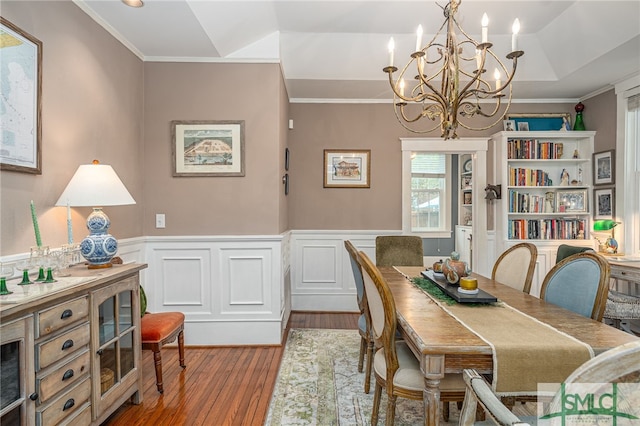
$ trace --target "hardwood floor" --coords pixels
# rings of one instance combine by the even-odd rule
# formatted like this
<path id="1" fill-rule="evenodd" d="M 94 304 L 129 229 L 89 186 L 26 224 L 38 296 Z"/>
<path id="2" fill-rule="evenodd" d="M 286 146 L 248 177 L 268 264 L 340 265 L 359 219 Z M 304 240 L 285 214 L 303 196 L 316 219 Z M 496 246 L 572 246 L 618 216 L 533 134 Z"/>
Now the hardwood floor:
<path id="1" fill-rule="evenodd" d="M 285 345 L 265 347 L 187 347 L 185 353 L 186 369 L 179 367 L 177 348 L 163 348 L 162 355 L 164 394 L 157 393 L 152 351 L 143 351 L 144 402 L 139 405 L 126 403 L 105 422 L 102 426 L 133 425 L 173 426 L 178 425 L 209 425 L 213 426 L 232 425 L 262 425 L 266 418 L 273 389 Z M 357 329 L 358 313 L 324 313 L 292 312 L 286 332 L 291 328 Z"/>

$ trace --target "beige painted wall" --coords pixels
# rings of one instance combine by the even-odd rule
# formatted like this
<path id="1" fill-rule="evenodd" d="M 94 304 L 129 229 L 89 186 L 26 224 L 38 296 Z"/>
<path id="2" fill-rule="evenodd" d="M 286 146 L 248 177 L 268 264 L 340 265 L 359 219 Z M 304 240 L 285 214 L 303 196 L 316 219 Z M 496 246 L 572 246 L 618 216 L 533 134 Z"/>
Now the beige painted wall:
<path id="1" fill-rule="evenodd" d="M 214 235 L 279 234 L 286 225 L 281 222 L 282 199 L 281 194 L 283 127 L 287 117 L 280 117 L 284 112 L 281 107 L 283 84 L 279 64 L 144 63 L 144 166 L 145 174 L 144 197 L 144 235 Z M 245 177 L 173 177 L 171 161 L 171 132 L 170 124 L 171 120 L 245 120 Z M 166 217 L 166 229 L 155 229 L 155 213 L 164 213 Z"/>
<path id="2" fill-rule="evenodd" d="M 66 208 L 53 206 L 79 165 L 89 163 L 94 159 L 112 165 L 136 201 L 136 205 L 104 208 L 112 222 L 112 232 L 118 239 L 142 235 L 141 213 L 143 208 L 142 129 L 142 91 L 143 73 L 142 62 L 70 1 L 53 2 L 49 1 L 8 1 L 2 0 L 2 16 L 43 42 L 42 119 L 42 175 L 35 175 L 5 171 L 0 172 L 0 255 L 28 252 L 35 242 L 29 207 L 30 199 L 35 202 L 43 244 L 57 247 L 67 242 Z M 86 218 L 90 212 L 90 208 L 73 208 L 72 215 L 75 241 L 80 241 L 87 233 Z"/>
<path id="3" fill-rule="evenodd" d="M 420 136 L 404 129 L 396 120 L 391 104 L 291 104 L 290 113 L 294 121 L 294 129 L 289 132 L 289 146 L 292 152 L 291 179 L 291 199 L 289 203 L 289 224 L 291 229 L 380 230 L 401 230 L 401 147 L 399 138 Z M 323 150 L 336 148 L 361 149 L 371 149 L 371 189 L 323 188 Z M 510 108 L 511 113 L 573 112 L 573 104 L 515 104 Z M 472 132 L 465 129 L 459 129 L 459 137 L 488 136 L 504 129 L 501 123 L 483 132 Z M 494 182 L 491 146 L 488 158 L 488 182 Z M 456 140 L 448 140 L 442 144 L 455 144 Z M 432 134 L 427 137 L 439 137 Z"/>
<path id="4" fill-rule="evenodd" d="M 615 91 L 611 89 L 599 95 L 584 101 L 585 108 L 583 114 L 586 129 L 596 131 L 594 152 L 599 152 L 616 148 L 616 111 L 617 103 Z"/>

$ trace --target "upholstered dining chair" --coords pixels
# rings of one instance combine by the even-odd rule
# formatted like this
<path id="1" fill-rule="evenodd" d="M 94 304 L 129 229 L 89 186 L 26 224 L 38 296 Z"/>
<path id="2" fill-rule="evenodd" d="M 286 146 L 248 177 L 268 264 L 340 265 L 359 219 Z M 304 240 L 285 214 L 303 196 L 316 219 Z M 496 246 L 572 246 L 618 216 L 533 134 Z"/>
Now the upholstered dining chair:
<path id="1" fill-rule="evenodd" d="M 146 308 L 147 304 L 146 295 L 142 287 L 140 287 L 141 309 L 141 341 L 143 350 L 151 350 L 153 353 L 155 369 L 157 389 L 159 393 L 164 393 L 163 382 L 161 350 L 162 346 L 178 339 L 179 363 L 182 368 L 186 367 L 185 361 L 184 340 L 184 314 L 180 312 L 166 312 L 152 313 L 146 312 Z"/>
<path id="2" fill-rule="evenodd" d="M 540 298 L 544 300 L 601 322 L 604 312 L 607 298 L 610 274 L 610 267 L 607 261 L 601 256 L 595 253 L 583 252 L 565 258 L 558 263 L 548 272 L 541 286 Z"/>
<path id="3" fill-rule="evenodd" d="M 405 341 L 396 341 L 397 314 L 393 296 L 385 280 L 378 269 L 364 252 L 359 252 L 359 259 L 363 272 L 363 280 L 369 310 L 371 317 L 371 333 L 377 348 L 374 356 L 373 367 L 376 382 L 375 387 L 371 421 L 372 425 L 377 426 L 380 401 L 383 387 L 387 395 L 386 425 L 390 426 L 394 424 L 396 400 L 398 396 L 415 400 L 423 400 L 424 377 L 420 369 L 419 362 Z M 447 403 L 451 401 L 462 401 L 464 397 L 464 383 L 460 374 L 446 374 L 440 384 L 440 400 Z"/>
<path id="4" fill-rule="evenodd" d="M 358 252 L 355 246 L 349 240 L 345 240 L 344 245 L 350 257 L 350 262 L 355 282 L 357 294 L 357 300 L 360 313 L 358 321 L 358 328 L 361 339 L 360 350 L 358 364 L 358 371 L 363 372 L 364 357 L 366 352 L 366 363 L 364 389 L 365 393 L 369 394 L 372 365 L 372 360 L 374 344 L 370 334 L 370 321 L 363 280 L 362 270 L 358 258 Z"/>
<path id="5" fill-rule="evenodd" d="M 424 266 L 422 238 L 417 236 L 378 236 L 376 239 L 376 266 Z"/>
<path id="6" fill-rule="evenodd" d="M 559 244 L 556 255 L 556 259 L 555 263 L 557 263 L 565 258 L 574 254 L 585 252 L 595 252 L 592 247 L 575 246 L 564 244 Z"/>
<path id="7" fill-rule="evenodd" d="M 572 384 L 577 384 L 581 395 L 590 395 L 605 385 L 607 390 L 611 388 L 611 383 L 624 383 L 637 384 L 640 379 L 640 341 L 635 341 L 617 347 L 602 353 L 587 361 L 575 370 L 565 381 L 565 389 Z M 480 405 L 492 423 L 503 425 L 521 425 L 536 424 L 537 420 L 535 416 L 519 418 L 502 403 L 499 397 L 494 394 L 488 382 L 474 370 L 464 370 L 463 374 L 466 387 L 466 395 L 460 415 L 460 426 L 469 426 L 475 424 L 477 406 Z M 558 391 L 546 408 L 546 413 L 559 413 L 562 407 L 564 392 Z M 621 406 L 617 406 L 619 413 Z"/>
<path id="8" fill-rule="evenodd" d="M 501 283 L 529 294 L 534 273 L 537 257 L 537 247 L 533 244 L 524 242 L 514 245 L 501 254 L 494 265 L 491 278 Z"/>

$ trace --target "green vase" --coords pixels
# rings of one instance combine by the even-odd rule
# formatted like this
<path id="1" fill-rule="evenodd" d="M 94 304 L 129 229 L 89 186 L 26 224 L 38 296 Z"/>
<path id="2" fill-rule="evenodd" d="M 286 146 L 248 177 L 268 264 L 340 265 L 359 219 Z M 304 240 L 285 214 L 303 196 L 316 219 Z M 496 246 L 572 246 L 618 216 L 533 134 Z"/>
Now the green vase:
<path id="1" fill-rule="evenodd" d="M 586 130 L 583 119 L 583 115 L 582 114 L 584 109 L 584 105 L 580 102 L 575 106 L 576 116 L 576 117 L 574 125 L 573 130 L 579 131 Z"/>

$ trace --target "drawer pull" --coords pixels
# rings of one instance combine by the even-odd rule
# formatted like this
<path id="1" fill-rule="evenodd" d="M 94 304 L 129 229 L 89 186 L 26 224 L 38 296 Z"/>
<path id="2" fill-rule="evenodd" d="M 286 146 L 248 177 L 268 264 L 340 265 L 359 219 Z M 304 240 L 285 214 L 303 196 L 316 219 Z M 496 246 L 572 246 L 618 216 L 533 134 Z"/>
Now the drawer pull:
<path id="1" fill-rule="evenodd" d="M 74 370 L 72 369 L 68 369 L 70 370 L 65 371 L 64 375 L 63 373 L 62 381 L 68 380 L 74 376 Z"/>
<path id="2" fill-rule="evenodd" d="M 67 309 L 62 313 L 61 318 L 63 320 L 72 317 L 73 313 L 72 310 L 68 309 Z"/>
<path id="3" fill-rule="evenodd" d="M 69 339 L 64 342 L 62 346 L 62 350 L 65 350 L 70 348 L 74 346 L 74 344 L 73 340 Z"/>
<path id="4" fill-rule="evenodd" d="M 33 394 L 29 395 L 30 400 L 35 401 L 39 398 L 39 395 L 36 393 L 31 393 Z"/>
<path id="5" fill-rule="evenodd" d="M 71 398 L 67 401 L 66 401 L 63 407 L 63 411 L 65 411 L 71 408 L 75 405 L 75 402 L 73 398 Z"/>

